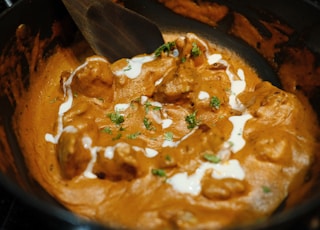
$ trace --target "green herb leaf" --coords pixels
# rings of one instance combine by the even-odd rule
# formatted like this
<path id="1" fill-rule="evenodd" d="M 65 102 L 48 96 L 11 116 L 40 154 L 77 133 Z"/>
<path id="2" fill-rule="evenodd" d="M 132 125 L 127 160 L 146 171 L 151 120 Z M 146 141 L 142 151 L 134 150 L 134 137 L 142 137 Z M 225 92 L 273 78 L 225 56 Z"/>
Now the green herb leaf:
<path id="1" fill-rule="evenodd" d="M 210 106 L 216 109 L 219 109 L 221 104 L 220 100 L 217 96 L 213 96 L 210 101 Z"/>
<path id="2" fill-rule="evenodd" d="M 186 57 L 182 57 L 181 59 L 181 63 L 185 63 L 187 59 Z"/>
<path id="3" fill-rule="evenodd" d="M 168 42 L 164 44 L 157 48 L 154 53 L 156 57 L 159 57 L 160 56 L 162 52 L 166 52 L 168 53 L 173 49 L 171 48 L 175 47 L 175 42 Z"/>
<path id="4" fill-rule="evenodd" d="M 187 128 L 190 129 L 192 129 L 196 127 L 197 125 L 198 127 L 199 121 L 197 121 L 196 116 L 197 111 L 196 111 L 191 114 L 186 116 L 185 119 L 185 120 L 188 124 Z"/>
<path id="5" fill-rule="evenodd" d="M 113 138 L 112 137 L 113 142 L 114 140 L 118 140 L 123 136 L 121 135 L 123 134 L 119 133 Z"/>
<path id="6" fill-rule="evenodd" d="M 230 141 L 228 141 L 227 144 L 228 144 L 228 148 L 230 148 L 234 146 L 234 142 Z"/>
<path id="7" fill-rule="evenodd" d="M 142 134 L 139 132 L 135 132 L 137 133 L 134 133 L 127 135 L 127 138 L 130 139 L 135 139 L 140 135 Z"/>
<path id="8" fill-rule="evenodd" d="M 147 102 L 145 102 L 144 106 L 145 108 L 145 112 L 148 113 L 149 112 L 151 107 L 154 107 L 151 109 L 155 111 L 159 111 L 163 108 L 160 106 L 153 106 L 148 100 Z"/>
<path id="9" fill-rule="evenodd" d="M 203 155 L 204 159 L 205 159 L 210 162 L 213 163 L 218 163 L 222 160 L 217 156 L 212 154 L 206 153 L 205 155 L 204 153 L 204 157 Z"/>
<path id="10" fill-rule="evenodd" d="M 166 155 L 165 158 L 165 160 L 170 162 L 172 159 L 170 155 Z"/>
<path id="11" fill-rule="evenodd" d="M 112 131 L 110 127 L 104 127 L 104 130 L 103 128 L 102 132 L 110 134 L 112 134 Z"/>
<path id="12" fill-rule="evenodd" d="M 151 172 L 153 175 L 161 177 L 166 177 L 166 172 L 162 169 L 152 169 Z"/>
<path id="13" fill-rule="evenodd" d="M 270 187 L 266 186 L 262 186 L 262 189 L 265 194 L 266 192 L 266 194 L 271 192 L 271 191 Z"/>
<path id="14" fill-rule="evenodd" d="M 151 105 L 152 106 L 150 102 L 148 101 L 144 104 L 145 110 L 145 112 L 148 113 L 150 109 Z"/>
<path id="15" fill-rule="evenodd" d="M 173 139 L 173 133 L 171 132 L 166 132 L 164 135 L 165 140 L 170 141 L 174 140 Z"/>
<path id="16" fill-rule="evenodd" d="M 192 44 L 191 55 L 195 57 L 199 56 L 201 53 L 201 51 L 196 42 L 193 42 Z"/>
<path id="17" fill-rule="evenodd" d="M 152 122 L 146 117 L 144 117 L 143 122 L 144 125 L 147 130 L 151 130 L 152 128 Z"/>
<path id="18" fill-rule="evenodd" d="M 106 115 L 110 118 L 111 121 L 117 125 L 119 125 L 124 122 L 124 116 L 119 113 L 120 112 L 114 112 L 116 113 L 111 113 Z"/>
<path id="19" fill-rule="evenodd" d="M 133 66 L 129 65 L 122 71 L 129 71 L 133 68 L 131 67 Z"/>

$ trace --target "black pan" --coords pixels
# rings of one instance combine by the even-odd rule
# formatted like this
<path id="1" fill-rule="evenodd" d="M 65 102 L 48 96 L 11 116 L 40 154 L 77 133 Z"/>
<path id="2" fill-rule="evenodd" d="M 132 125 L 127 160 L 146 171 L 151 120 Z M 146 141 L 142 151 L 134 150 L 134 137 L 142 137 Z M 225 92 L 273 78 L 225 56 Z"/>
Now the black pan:
<path id="1" fill-rule="evenodd" d="M 320 69 L 320 13 L 318 1 L 290 0 L 292 1 L 268 0 L 253 1 L 247 0 L 222 0 L 212 1 L 229 7 L 229 13 L 213 27 L 190 18 L 184 17 L 169 10 L 155 0 L 124 0 L 125 6 L 151 19 L 165 32 L 193 32 L 235 51 L 257 70 L 261 77 L 270 81 L 275 85 L 283 87 L 278 71 L 283 62 L 290 59 L 286 55 L 287 48 L 306 49 L 311 52 L 314 58 L 313 69 Z M 16 44 L 16 28 L 21 24 L 26 25 L 25 34 L 19 35 L 22 42 L 28 43 L 28 37 L 34 37 L 39 33 L 40 39 L 46 39 L 52 35 L 52 23 L 57 23 L 62 27 L 62 33 L 46 44 L 45 53 L 38 59 L 44 59 L 50 55 L 52 48 L 58 44 L 62 46 L 69 46 L 76 40 L 83 39 L 67 12 L 59 0 L 21 0 L 0 14 L 0 137 L 0 185 L 27 206 L 41 213 L 38 221 L 43 222 L 47 229 L 108 229 L 107 227 L 83 219 L 66 210 L 53 199 L 30 177 L 12 127 L 12 116 L 15 110 L 15 104 L 7 83 L 20 76 L 23 83 L 21 90 L 27 90 L 30 83 L 29 78 L 30 67 L 23 53 Z M 302 222 L 309 226 L 309 221 L 315 221 L 314 217 L 320 216 L 320 187 L 317 182 L 312 188 L 310 193 L 293 207 L 289 207 L 285 201 L 273 216 L 264 221 L 248 226 L 244 229 L 298 229 Z M 270 39 L 270 32 L 260 21 L 278 22 L 292 29 L 289 40 L 278 45 L 278 52 L 271 61 L 256 47 L 252 46 L 240 38 L 229 32 L 234 22 L 234 12 L 244 15 L 258 30 L 265 39 Z M 312 85 L 300 84 L 298 89 L 307 95 L 319 118 L 320 116 L 320 72 L 315 78 Z M 14 65 L 9 68 L 3 68 L 3 63 L 8 60 L 15 60 L 12 62 L 21 65 L 22 69 L 15 69 Z M 319 174 L 314 174 L 309 176 L 318 181 Z"/>

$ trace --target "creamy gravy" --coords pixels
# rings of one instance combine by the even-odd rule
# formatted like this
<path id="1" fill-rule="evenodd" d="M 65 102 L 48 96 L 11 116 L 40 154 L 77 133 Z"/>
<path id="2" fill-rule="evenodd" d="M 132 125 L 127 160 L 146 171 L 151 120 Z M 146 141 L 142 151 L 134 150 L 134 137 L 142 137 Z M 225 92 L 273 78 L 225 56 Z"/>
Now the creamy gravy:
<path id="1" fill-rule="evenodd" d="M 308 104 L 302 102 L 295 96 L 260 80 L 254 71 L 234 53 L 209 43 L 193 34 L 187 34 L 167 43 L 154 53 L 110 63 L 102 57 L 92 56 L 81 64 L 70 50 L 60 48 L 47 62 L 40 78 L 34 81 L 28 94 L 18 107 L 16 118 L 18 137 L 24 151 L 27 163 L 34 178 L 54 197 L 72 211 L 82 216 L 114 226 L 142 229 L 185 229 L 204 228 L 217 229 L 231 225 L 245 223 L 269 216 L 291 192 L 301 185 L 312 162 L 315 149 L 315 119 Z"/>

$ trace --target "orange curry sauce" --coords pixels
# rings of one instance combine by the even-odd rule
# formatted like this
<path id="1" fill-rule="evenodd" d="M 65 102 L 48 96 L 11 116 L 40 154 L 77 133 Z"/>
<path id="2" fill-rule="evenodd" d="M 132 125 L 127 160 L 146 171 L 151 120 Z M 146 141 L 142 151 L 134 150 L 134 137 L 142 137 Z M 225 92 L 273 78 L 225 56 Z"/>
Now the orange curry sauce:
<path id="1" fill-rule="evenodd" d="M 30 90 L 19 100 L 15 116 L 17 135 L 32 176 L 55 198 L 70 210 L 84 217 L 114 226 L 141 229 L 214 229 L 256 221 L 270 215 L 292 191 L 301 186 L 315 155 L 316 119 L 308 103 L 297 97 L 260 80 L 255 71 L 235 54 L 190 33 L 169 41 L 153 53 L 140 55 L 131 59 L 124 59 L 111 63 L 101 56 L 91 56 L 81 63 L 72 49 L 57 47 L 55 52 L 31 77 Z"/>

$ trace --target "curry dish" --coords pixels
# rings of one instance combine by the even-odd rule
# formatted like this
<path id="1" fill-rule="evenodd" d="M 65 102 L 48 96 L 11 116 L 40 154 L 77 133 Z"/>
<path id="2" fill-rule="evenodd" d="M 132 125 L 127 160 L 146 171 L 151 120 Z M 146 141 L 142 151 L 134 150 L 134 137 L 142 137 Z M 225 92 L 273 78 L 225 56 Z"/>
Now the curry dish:
<path id="1" fill-rule="evenodd" d="M 117 227 L 140 229 L 216 229 L 260 220 L 272 214 L 288 195 L 302 184 L 312 163 L 315 151 L 316 119 L 308 103 L 260 79 L 256 72 L 234 53 L 190 33 L 170 40 L 151 54 L 142 54 L 130 59 L 124 58 L 111 64 L 101 56 L 91 56 L 81 63 L 69 49 L 60 48 L 48 59 L 40 78 L 31 84 L 29 92 L 17 109 L 16 118 L 17 134 L 32 175 L 49 193 L 70 210 L 84 217 Z"/>

